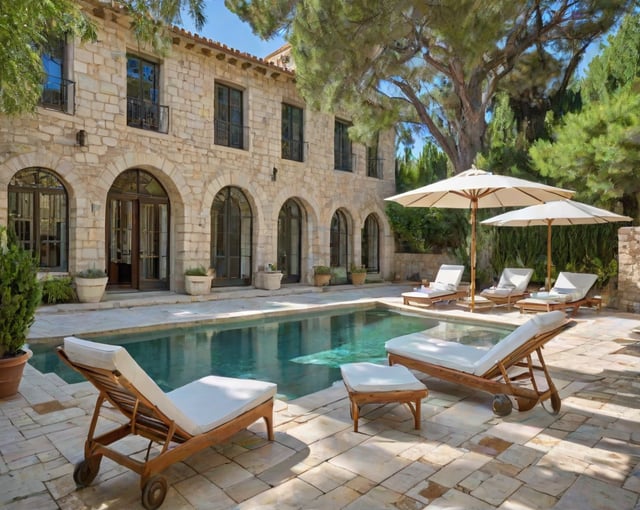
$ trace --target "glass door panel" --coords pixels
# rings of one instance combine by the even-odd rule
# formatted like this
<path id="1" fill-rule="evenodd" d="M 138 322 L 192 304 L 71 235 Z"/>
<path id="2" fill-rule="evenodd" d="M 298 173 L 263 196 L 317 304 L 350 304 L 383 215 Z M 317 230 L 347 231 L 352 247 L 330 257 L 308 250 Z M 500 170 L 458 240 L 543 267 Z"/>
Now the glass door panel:
<path id="1" fill-rule="evenodd" d="M 109 283 L 111 285 L 123 287 L 131 287 L 133 282 L 133 252 L 134 202 L 131 200 L 111 199 L 109 202 L 109 265 L 108 269 Z"/>

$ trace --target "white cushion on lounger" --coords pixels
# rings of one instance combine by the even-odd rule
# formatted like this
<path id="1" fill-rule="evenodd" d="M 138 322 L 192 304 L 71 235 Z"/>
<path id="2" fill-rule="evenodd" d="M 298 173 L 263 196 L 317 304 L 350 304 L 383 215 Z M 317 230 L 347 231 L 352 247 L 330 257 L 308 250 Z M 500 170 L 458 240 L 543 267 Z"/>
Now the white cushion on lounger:
<path id="1" fill-rule="evenodd" d="M 357 392 L 377 392 L 426 389 L 426 386 L 421 382 L 405 367 L 400 365 L 392 366 L 387 366 L 366 362 L 358 362 L 340 365 L 341 371 L 343 379 L 351 389 Z"/>
<path id="2" fill-rule="evenodd" d="M 416 299 L 435 298 L 445 296 L 453 294 L 453 291 L 437 290 L 431 290 L 429 291 L 418 291 L 406 292 L 402 294 L 402 297 L 407 298 L 418 298 Z"/>
<path id="3" fill-rule="evenodd" d="M 482 290 L 481 295 L 493 295 L 503 297 L 505 297 L 515 293 L 514 289 L 512 288 L 489 288 L 489 289 Z"/>
<path id="4" fill-rule="evenodd" d="M 456 342 L 452 342 L 427 336 L 422 331 L 390 339 L 384 345 L 387 352 L 464 372 L 473 373 L 475 362 L 484 355 L 487 351 Z"/>
<path id="5" fill-rule="evenodd" d="M 387 352 L 476 375 L 482 375 L 534 336 L 553 329 L 561 325 L 565 320 L 565 314 L 561 310 L 538 314 L 517 328 L 489 350 L 485 350 L 455 342 L 450 342 L 429 337 L 422 333 L 416 333 L 394 338 L 386 342 L 385 347 Z"/>
<path id="6" fill-rule="evenodd" d="M 94 342 L 73 337 L 66 337 L 64 341 L 64 351 L 71 361 L 82 365 L 110 370 L 117 370 L 133 384 L 140 393 L 157 406 L 160 411 L 191 435 L 199 435 L 227 422 L 273 397 L 278 385 L 268 382 L 212 376 L 205 377 L 165 394 L 128 353 L 124 347 Z"/>
<path id="7" fill-rule="evenodd" d="M 560 272 L 556 281 L 550 292 L 555 294 L 567 296 L 566 301 L 569 302 L 583 299 L 597 280 L 597 274 L 582 273 Z"/>
<path id="8" fill-rule="evenodd" d="M 510 290 L 514 293 L 520 293 L 525 291 L 533 273 L 533 269 L 529 268 L 505 268 L 502 273 L 497 288 L 506 288 Z"/>

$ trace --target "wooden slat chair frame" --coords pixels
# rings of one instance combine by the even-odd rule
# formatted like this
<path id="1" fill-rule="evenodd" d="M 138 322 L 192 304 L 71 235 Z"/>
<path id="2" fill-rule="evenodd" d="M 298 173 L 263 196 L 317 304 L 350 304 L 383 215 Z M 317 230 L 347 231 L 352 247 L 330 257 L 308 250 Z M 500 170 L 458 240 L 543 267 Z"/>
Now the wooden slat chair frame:
<path id="1" fill-rule="evenodd" d="M 564 311 L 571 309 L 570 316 L 574 317 L 577 313 L 580 307 L 585 306 L 592 307 L 592 298 L 586 297 L 575 301 L 567 302 L 548 301 L 540 300 L 536 302 L 525 297 L 525 298 L 515 303 L 515 306 L 520 309 L 520 313 L 525 313 L 529 312 L 533 313 L 553 311 L 559 310 Z M 599 306 L 595 308 L 599 311 Z"/>
<path id="2" fill-rule="evenodd" d="M 167 487 L 165 478 L 157 475 L 170 466 L 205 448 L 222 442 L 261 418 L 265 421 L 268 439 L 273 442 L 273 397 L 236 417 L 203 434 L 191 435 L 163 413 L 136 388 L 130 381 L 117 371 L 87 366 L 71 361 L 62 347 L 58 347 L 57 352 L 60 358 L 73 369 L 79 372 L 99 390 L 84 449 L 84 460 L 77 465 L 74 472 L 74 480 L 80 487 L 89 486 L 98 473 L 102 455 L 139 474 L 143 506 L 148 509 L 158 508 L 164 499 Z M 113 443 L 130 435 L 137 435 L 150 440 L 144 461 L 137 460 L 108 447 Z M 96 427 L 105 402 L 109 403 L 126 417 L 129 422 L 95 437 Z M 153 441 L 161 445 L 160 453 L 153 458 L 149 458 Z"/>
<path id="3" fill-rule="evenodd" d="M 476 375 L 393 353 L 388 353 L 389 365 L 399 364 L 437 378 L 494 394 L 493 411 L 502 416 L 511 413 L 511 403 L 509 399 L 503 399 L 502 394 L 514 397 L 519 411 L 528 411 L 538 404 L 550 399 L 553 414 L 557 414 L 561 407 L 561 400 L 558 391 L 553 382 L 542 354 L 544 345 L 574 322 L 568 320 L 555 328 L 536 335 L 510 353 L 482 375 Z M 546 388 L 541 388 L 536 378 L 537 374 L 543 374 L 546 382 Z M 532 358 L 535 352 L 537 361 Z"/>
<path id="4" fill-rule="evenodd" d="M 467 297 L 469 291 L 465 290 L 457 290 L 450 293 L 438 296 L 430 297 L 425 293 L 424 296 L 418 296 L 419 292 L 406 293 L 402 295 L 404 305 L 411 305 L 411 302 L 422 305 L 426 305 L 428 306 L 435 303 L 447 301 L 455 301 Z"/>
<path id="5" fill-rule="evenodd" d="M 529 293 L 524 284 L 524 280 L 521 282 L 525 288 L 524 290 L 503 295 L 493 293 L 486 289 L 479 294 L 484 298 L 488 299 L 498 306 L 506 305 L 508 309 L 512 308 L 513 304 L 519 300 L 523 299 L 529 296 Z M 521 271 L 528 270 L 532 273 L 534 271 L 527 268 L 506 268 L 502 271 Z M 526 280 L 528 286 L 531 277 L 531 273 Z M 501 274 L 501 281 L 503 277 Z"/>
<path id="6" fill-rule="evenodd" d="M 560 272 L 552 291 L 559 285 L 561 286 L 570 285 L 574 288 L 581 288 L 581 297 L 572 301 L 564 301 L 547 297 L 543 299 L 536 298 L 534 293 L 531 297 L 516 301 L 515 306 L 519 308 L 520 313 L 532 312 L 533 313 L 554 311 L 558 310 L 565 311 L 572 308 L 571 317 L 576 315 L 580 307 L 584 306 L 595 307 L 599 310 L 599 303 L 588 295 L 598 279 L 595 274 L 583 273 Z"/>

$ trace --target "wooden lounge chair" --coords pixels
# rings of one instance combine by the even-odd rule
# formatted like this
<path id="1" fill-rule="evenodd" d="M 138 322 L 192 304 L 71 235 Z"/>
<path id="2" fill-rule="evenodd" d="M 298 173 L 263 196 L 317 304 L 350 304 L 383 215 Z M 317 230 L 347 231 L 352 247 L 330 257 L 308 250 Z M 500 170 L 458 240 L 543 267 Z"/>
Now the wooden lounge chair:
<path id="1" fill-rule="evenodd" d="M 483 290 L 480 295 L 492 301 L 497 305 L 507 305 L 507 308 L 511 308 L 512 304 L 528 295 L 527 288 L 533 273 L 533 269 L 527 268 L 504 268 L 497 285 L 488 289 Z"/>
<path id="2" fill-rule="evenodd" d="M 406 292 L 402 294 L 404 304 L 408 306 L 412 302 L 416 304 L 427 305 L 427 306 L 437 302 L 456 300 L 466 296 L 468 292 L 459 289 L 460 282 L 464 271 L 464 266 L 443 264 L 439 269 L 434 282 L 430 282 L 427 287 L 423 286 L 411 292 Z"/>
<path id="3" fill-rule="evenodd" d="M 540 292 L 531 294 L 530 296 L 515 303 L 515 306 L 519 308 L 521 313 L 560 310 L 572 309 L 571 315 L 575 315 L 580 307 L 586 305 L 591 306 L 591 302 L 587 295 L 597 280 L 597 275 L 593 274 L 583 273 L 560 272 L 556 281 L 549 292 Z"/>
<path id="4" fill-rule="evenodd" d="M 542 354 L 542 347 L 571 323 L 563 312 L 555 311 L 537 315 L 521 325 L 489 350 L 430 337 L 424 333 L 414 333 L 391 339 L 385 345 L 390 365 L 399 364 L 447 381 L 457 383 L 494 394 L 493 409 L 496 414 L 503 416 L 510 413 L 513 405 L 509 396 L 514 397 L 519 411 L 531 410 L 537 403 L 550 399 L 553 413 L 559 412 L 562 403 L 545 364 Z M 537 358 L 534 363 L 534 352 Z"/>
<path id="5" fill-rule="evenodd" d="M 139 474 L 143 507 L 147 509 L 157 509 L 165 499 L 167 488 L 166 480 L 160 473 L 166 468 L 209 446 L 222 442 L 262 417 L 266 422 L 268 440 L 273 440 L 273 407 L 276 384 L 268 382 L 212 376 L 204 377 L 165 394 L 135 361 L 123 347 L 98 343 L 67 336 L 57 351 L 62 360 L 89 380 L 100 391 L 95 407 L 84 449 L 84 459 L 76 465 L 73 475 L 74 480 L 79 487 L 88 486 L 98 474 L 101 458 L 105 456 Z M 108 446 L 130 435 L 138 435 L 150 441 L 144 460 L 137 460 Z M 127 423 L 96 436 L 96 428 L 104 402 L 109 403 L 126 417 Z M 150 459 L 150 452 L 153 441 L 161 444 L 160 452 Z"/>

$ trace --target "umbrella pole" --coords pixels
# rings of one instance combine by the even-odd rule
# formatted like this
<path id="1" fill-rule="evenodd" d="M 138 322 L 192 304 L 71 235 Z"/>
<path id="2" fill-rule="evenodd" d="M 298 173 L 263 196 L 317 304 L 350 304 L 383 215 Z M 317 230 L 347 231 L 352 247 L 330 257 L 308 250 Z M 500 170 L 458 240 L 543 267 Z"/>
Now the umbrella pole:
<path id="1" fill-rule="evenodd" d="M 472 202 L 471 219 L 471 271 L 471 275 L 470 290 L 471 296 L 470 309 L 472 313 L 474 311 L 475 303 L 475 284 L 476 262 L 476 220 L 478 203 L 477 199 Z"/>
<path id="2" fill-rule="evenodd" d="M 551 270 L 552 266 L 551 251 L 551 233 L 552 235 L 551 226 L 551 220 L 547 220 L 548 231 L 547 234 L 547 279 L 545 283 L 545 287 L 546 291 L 549 291 L 551 286 L 550 281 L 551 283 Z"/>

